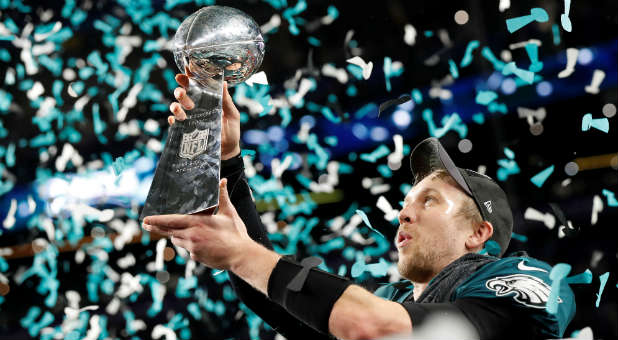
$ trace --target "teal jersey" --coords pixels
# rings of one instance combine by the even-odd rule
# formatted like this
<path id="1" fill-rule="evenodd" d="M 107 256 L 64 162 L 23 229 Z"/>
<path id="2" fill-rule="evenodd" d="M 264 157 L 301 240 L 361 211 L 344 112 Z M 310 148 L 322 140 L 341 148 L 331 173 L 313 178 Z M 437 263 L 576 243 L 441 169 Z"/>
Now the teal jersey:
<path id="1" fill-rule="evenodd" d="M 567 326 L 575 314 L 575 302 L 574 295 L 568 284 L 562 283 L 560 287 L 557 312 L 553 314 L 547 311 L 546 306 L 551 290 L 551 281 L 549 277 L 551 266 L 541 261 L 528 257 L 507 257 L 487 263 L 481 266 L 454 289 L 447 301 L 439 301 L 444 303 L 453 302 L 459 299 L 481 299 L 489 301 L 493 300 L 501 306 L 508 305 L 512 311 L 524 316 L 527 322 L 523 327 L 534 327 L 537 334 L 550 338 L 558 338 L 562 337 Z M 410 281 L 406 280 L 386 285 L 376 290 L 375 294 L 386 299 L 402 303 L 413 303 L 412 293 L 413 287 Z"/>

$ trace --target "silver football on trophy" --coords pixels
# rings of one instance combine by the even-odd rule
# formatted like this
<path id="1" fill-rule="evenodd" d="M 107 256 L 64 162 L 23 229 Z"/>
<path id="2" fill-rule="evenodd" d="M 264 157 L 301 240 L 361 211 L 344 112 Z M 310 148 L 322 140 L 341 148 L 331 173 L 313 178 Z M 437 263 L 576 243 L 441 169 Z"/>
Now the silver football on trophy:
<path id="1" fill-rule="evenodd" d="M 173 45 L 174 58 L 179 69 L 184 73 L 188 70 L 197 81 L 204 81 L 218 75 L 223 69 L 224 73 L 224 79 L 231 86 L 242 82 L 251 76 L 260 67 L 264 53 L 264 41 L 257 23 L 248 15 L 237 9 L 224 6 L 208 6 L 201 9 L 189 16 L 182 22 L 175 35 Z"/>

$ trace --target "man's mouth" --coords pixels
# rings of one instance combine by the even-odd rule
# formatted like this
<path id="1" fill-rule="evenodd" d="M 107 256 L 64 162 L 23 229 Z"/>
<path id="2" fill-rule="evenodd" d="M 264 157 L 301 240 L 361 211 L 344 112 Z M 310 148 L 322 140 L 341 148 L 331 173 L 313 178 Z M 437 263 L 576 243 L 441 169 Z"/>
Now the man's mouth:
<path id="1" fill-rule="evenodd" d="M 409 233 L 401 231 L 399 233 L 398 231 L 397 241 L 397 245 L 396 243 L 397 248 L 401 248 L 405 246 L 411 239 L 412 241 L 412 237 Z"/>

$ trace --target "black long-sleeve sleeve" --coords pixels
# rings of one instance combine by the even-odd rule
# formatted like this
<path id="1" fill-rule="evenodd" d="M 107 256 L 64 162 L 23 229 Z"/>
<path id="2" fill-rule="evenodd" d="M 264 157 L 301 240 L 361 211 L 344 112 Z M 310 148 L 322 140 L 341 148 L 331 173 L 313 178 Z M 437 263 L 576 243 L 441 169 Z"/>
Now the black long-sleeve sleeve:
<path id="1" fill-rule="evenodd" d="M 231 283 L 238 297 L 254 312 L 258 315 L 276 331 L 288 339 L 333 339 L 330 335 L 321 333 L 294 317 L 281 306 L 276 303 L 234 274 L 229 273 Z M 227 187 L 231 201 L 247 228 L 248 233 L 251 238 L 269 249 L 273 248 L 255 207 L 247 180 L 244 173 L 243 159 L 239 156 L 221 162 L 221 177 L 228 179 Z"/>

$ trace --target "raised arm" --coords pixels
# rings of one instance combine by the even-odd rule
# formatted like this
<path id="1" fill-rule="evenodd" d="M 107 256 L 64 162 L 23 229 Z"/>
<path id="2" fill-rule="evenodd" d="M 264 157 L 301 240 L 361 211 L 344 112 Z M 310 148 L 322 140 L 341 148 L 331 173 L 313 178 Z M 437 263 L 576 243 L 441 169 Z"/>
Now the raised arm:
<path id="1" fill-rule="evenodd" d="M 221 177 L 227 179 L 227 189 L 232 204 L 236 209 L 239 216 L 247 228 L 249 237 L 268 249 L 273 249 L 267 233 L 256 210 L 244 172 L 243 162 L 240 153 L 240 114 L 234 104 L 226 86 L 224 86 L 222 102 L 223 107 L 221 153 L 222 157 L 221 168 Z M 320 339 L 331 338 L 327 335 L 316 331 L 294 317 L 282 307 L 269 299 L 263 294 L 234 274 L 230 273 L 230 280 L 238 298 L 276 331 L 289 339 L 297 339 L 307 337 L 314 339 Z M 174 95 L 178 102 L 171 103 L 170 110 L 174 115 L 167 118 L 170 125 L 176 120 L 186 120 L 186 110 L 192 109 L 195 105 L 186 94 L 188 79 L 185 75 L 180 74 L 175 77 L 177 82 L 181 87 L 175 89 Z"/>
<path id="2" fill-rule="evenodd" d="M 341 277 L 315 269 L 308 270 L 306 277 L 301 273 L 305 271 L 302 265 L 284 258 L 251 239 L 243 222 L 230 200 L 227 190 L 227 180 L 223 179 L 220 186 L 220 205 L 217 215 L 165 215 L 145 217 L 143 228 L 148 230 L 170 236 L 173 243 L 188 250 L 192 258 L 210 267 L 229 270 L 284 308 L 292 315 L 321 333 L 329 333 L 338 337 L 353 339 L 370 338 L 402 333 L 409 333 L 412 329 L 410 317 L 400 304 L 379 298 Z M 291 288 L 293 280 L 297 288 Z M 300 334 L 304 338 L 308 334 Z"/>

